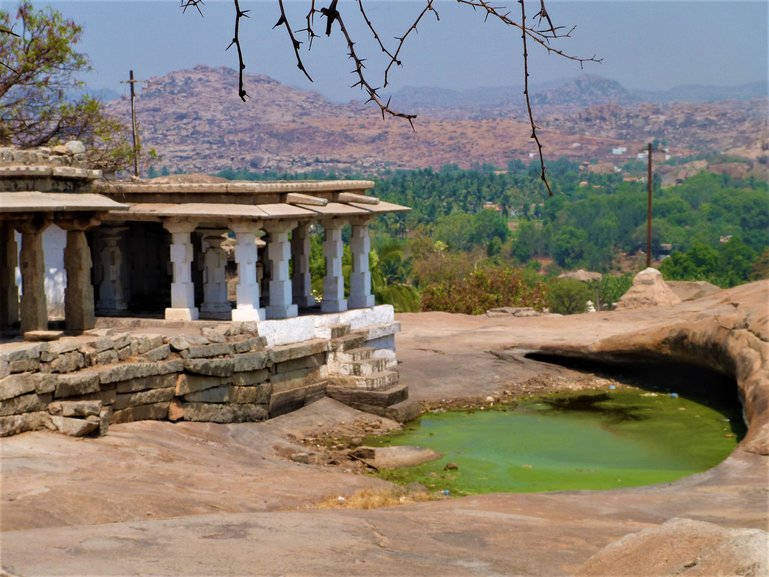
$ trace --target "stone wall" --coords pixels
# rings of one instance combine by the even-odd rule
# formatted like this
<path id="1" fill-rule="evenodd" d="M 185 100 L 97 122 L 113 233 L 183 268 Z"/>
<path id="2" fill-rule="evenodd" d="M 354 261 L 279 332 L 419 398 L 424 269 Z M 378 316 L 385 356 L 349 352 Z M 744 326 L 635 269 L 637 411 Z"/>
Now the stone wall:
<path id="1" fill-rule="evenodd" d="M 291 338 L 290 325 L 285 331 L 255 322 L 212 324 L 202 323 L 196 334 L 165 335 L 147 330 L 93 329 L 81 336 L 61 338 L 52 342 L 0 344 L 0 437 L 38 429 L 55 430 L 75 436 L 106 434 L 110 424 L 150 419 L 200 421 L 227 423 L 264 420 L 297 409 L 325 395 L 329 386 L 353 389 L 345 397 L 353 406 L 361 394 L 381 393 L 369 409 L 383 415 L 390 406 L 407 400 L 407 388 L 398 385 L 393 338 L 399 327 L 392 319 L 392 307 L 374 307 L 367 316 L 357 311 L 328 316 L 302 317 L 281 323 L 309 324 Z M 380 322 L 362 323 L 361 318 Z M 269 336 L 259 334 L 264 327 Z M 398 393 L 386 392 L 396 387 Z"/>

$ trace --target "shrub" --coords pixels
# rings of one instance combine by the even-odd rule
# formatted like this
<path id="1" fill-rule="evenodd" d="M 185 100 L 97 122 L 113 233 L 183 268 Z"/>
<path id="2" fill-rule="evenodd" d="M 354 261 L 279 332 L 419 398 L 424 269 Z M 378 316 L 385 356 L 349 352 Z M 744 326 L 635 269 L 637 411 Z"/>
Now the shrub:
<path id="1" fill-rule="evenodd" d="M 548 302 L 551 312 L 561 314 L 573 314 L 585 312 L 587 300 L 591 300 L 593 295 L 588 286 L 584 283 L 575 279 L 565 278 L 555 278 L 548 285 Z"/>

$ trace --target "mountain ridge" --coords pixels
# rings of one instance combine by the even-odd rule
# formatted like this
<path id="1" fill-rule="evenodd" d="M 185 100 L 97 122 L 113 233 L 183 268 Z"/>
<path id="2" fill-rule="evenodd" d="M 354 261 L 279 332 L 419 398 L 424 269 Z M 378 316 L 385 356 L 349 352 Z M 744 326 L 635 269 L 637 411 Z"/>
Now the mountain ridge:
<path id="1" fill-rule="evenodd" d="M 319 169 L 375 173 L 387 169 L 436 168 L 452 163 L 467 168 L 487 164 L 504 167 L 512 160 L 529 160 L 538 157 L 525 109 L 521 107 L 522 97 L 483 110 L 455 108 L 448 115 L 409 109 L 408 104 L 393 99 L 394 108 L 421 113 L 413 128 L 402 119 L 383 118 L 375 107 L 358 102 L 333 103 L 318 93 L 290 87 L 264 75 L 254 74 L 245 76 L 250 100 L 244 104 L 237 96 L 237 73 L 229 68 L 200 65 L 149 79 L 136 102 L 143 145 L 156 149 L 162 159 L 157 165 L 188 172 L 214 172 L 228 168 L 245 168 L 256 171 L 301 172 Z M 548 158 L 565 157 L 580 161 L 610 161 L 621 164 L 635 157 L 635 152 L 615 159 L 613 149 L 624 146 L 630 151 L 655 138 L 669 142 L 674 154 L 685 155 L 704 150 L 737 153 L 754 159 L 767 154 L 761 131 L 754 127 L 765 119 L 753 101 L 660 104 L 636 103 L 625 105 L 591 96 L 611 92 L 626 96 L 627 91 L 615 81 L 586 76 L 566 86 L 563 97 L 547 92 L 533 105 Z M 105 103 L 108 111 L 123 119 L 131 118 L 127 97 Z"/>

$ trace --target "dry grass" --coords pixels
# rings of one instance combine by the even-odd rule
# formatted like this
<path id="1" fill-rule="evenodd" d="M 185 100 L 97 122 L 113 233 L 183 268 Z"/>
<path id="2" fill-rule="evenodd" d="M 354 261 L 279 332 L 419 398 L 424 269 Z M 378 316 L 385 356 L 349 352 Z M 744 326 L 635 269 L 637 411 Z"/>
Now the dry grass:
<path id="1" fill-rule="evenodd" d="M 438 494 L 432 493 L 420 486 L 419 488 L 397 487 L 382 489 L 363 489 L 349 496 L 335 496 L 324 499 L 310 507 L 320 509 L 337 509 L 341 508 L 356 509 L 372 509 L 395 506 L 410 503 L 430 501 L 445 498 Z"/>

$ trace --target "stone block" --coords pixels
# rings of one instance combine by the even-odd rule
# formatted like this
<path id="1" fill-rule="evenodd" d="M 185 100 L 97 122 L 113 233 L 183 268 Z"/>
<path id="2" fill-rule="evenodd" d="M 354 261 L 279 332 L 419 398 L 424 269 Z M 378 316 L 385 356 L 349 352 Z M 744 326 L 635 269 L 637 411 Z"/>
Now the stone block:
<path id="1" fill-rule="evenodd" d="M 100 353 L 107 350 L 113 349 L 115 348 L 114 343 L 112 339 L 108 337 L 104 337 L 90 343 L 90 345 L 95 353 Z"/>
<path id="2" fill-rule="evenodd" d="M 273 394 L 305 386 L 321 380 L 325 378 L 320 369 L 302 369 L 279 375 L 273 374 L 270 379 L 273 389 Z"/>
<path id="3" fill-rule="evenodd" d="M 273 370 L 278 374 L 291 372 L 302 369 L 313 368 L 318 368 L 325 365 L 327 355 L 325 352 L 305 357 L 302 357 L 275 364 Z"/>
<path id="4" fill-rule="evenodd" d="M 326 395 L 349 406 L 356 408 L 371 406 L 386 407 L 402 402 L 408 398 L 408 387 L 404 384 L 398 385 L 382 391 L 372 390 L 366 390 L 329 384 L 326 390 Z"/>
<path id="5" fill-rule="evenodd" d="M 24 359 L 13 360 L 8 362 L 9 371 L 12 375 L 14 373 L 31 372 L 38 371 L 40 368 L 40 363 L 39 358 L 22 358 Z"/>
<path id="6" fill-rule="evenodd" d="M 226 423 L 251 422 L 265 420 L 268 416 L 268 412 L 265 406 L 257 404 L 245 404 L 239 405 L 196 403 L 183 403 L 184 419 L 190 421 Z"/>
<path id="7" fill-rule="evenodd" d="M 137 354 L 144 354 L 163 345 L 164 344 L 163 335 L 151 334 L 147 334 L 143 335 L 138 335 L 135 337 L 137 345 Z"/>
<path id="8" fill-rule="evenodd" d="M 98 430 L 100 425 L 98 417 L 94 420 L 66 417 L 59 415 L 52 415 L 51 421 L 58 431 L 69 436 L 80 437 L 90 434 Z"/>
<path id="9" fill-rule="evenodd" d="M 124 409 L 134 406 L 158 403 L 171 401 L 175 395 L 175 387 L 161 388 L 150 389 L 133 393 L 117 394 L 113 407 L 115 411 Z"/>
<path id="10" fill-rule="evenodd" d="M 104 351 L 97 353 L 91 357 L 91 364 L 96 365 L 106 365 L 115 364 L 119 362 L 119 357 L 117 352 L 113 349 L 109 349 Z"/>
<path id="11" fill-rule="evenodd" d="M 24 432 L 38 430 L 46 428 L 52 430 L 54 429 L 50 415 L 44 411 L 43 411 L 0 417 L 0 437 L 10 436 Z"/>
<path id="12" fill-rule="evenodd" d="M 184 361 L 185 372 L 209 376 L 227 377 L 232 375 L 234 362 L 232 358 L 220 359 L 188 359 Z"/>
<path id="13" fill-rule="evenodd" d="M 202 375 L 182 374 L 178 376 L 176 383 L 176 395 L 181 396 L 200 391 L 221 386 L 230 382 L 232 378 L 226 377 L 208 376 Z"/>
<path id="14" fill-rule="evenodd" d="M 48 412 L 52 415 L 59 415 L 65 417 L 85 418 L 91 416 L 99 416 L 102 406 L 101 401 L 97 400 L 79 400 L 75 401 L 57 401 L 50 403 L 47 408 Z"/>
<path id="15" fill-rule="evenodd" d="M 267 368 L 258 370 L 234 373 L 232 377 L 232 383 L 237 386 L 251 386 L 263 383 L 270 378 L 270 372 Z"/>
<path id="16" fill-rule="evenodd" d="M 180 399 L 175 398 L 169 403 L 168 414 L 168 420 L 175 422 L 184 419 L 184 408 L 182 403 Z"/>
<path id="17" fill-rule="evenodd" d="M 413 399 L 407 399 L 387 407 L 383 416 L 401 423 L 407 423 L 419 417 L 421 413 L 420 403 Z"/>
<path id="18" fill-rule="evenodd" d="M 98 392 L 100 389 L 100 377 L 99 373 L 93 370 L 85 370 L 74 373 L 58 375 L 54 398 L 61 398 Z"/>
<path id="19" fill-rule="evenodd" d="M 129 342 L 129 344 L 119 349 L 116 349 L 119 362 L 120 361 L 124 361 L 130 358 L 132 354 L 132 348 Z"/>
<path id="20" fill-rule="evenodd" d="M 325 381 L 317 383 L 310 384 L 276 393 L 274 392 L 270 398 L 269 407 L 269 414 L 270 418 L 291 412 L 300 408 L 311 402 L 324 396 L 326 385 Z"/>
<path id="21" fill-rule="evenodd" d="M 225 403 L 230 401 L 230 385 L 224 385 L 217 387 L 208 389 L 184 395 L 184 401 L 189 402 L 212 403 Z"/>
<path id="22" fill-rule="evenodd" d="M 170 360 L 157 362 L 147 362 L 125 363 L 108 368 L 101 372 L 101 383 L 105 384 L 158 375 L 181 372 L 185 366 L 181 359 Z"/>
<path id="23" fill-rule="evenodd" d="M 295 344 L 276 346 L 269 350 L 272 363 L 278 363 L 326 352 L 329 350 L 329 343 L 324 339 L 313 339 Z"/>
<path id="24" fill-rule="evenodd" d="M 9 363 L 6 359 L 2 358 L 0 358 L 0 378 L 3 378 L 11 374 L 10 369 Z"/>
<path id="25" fill-rule="evenodd" d="M 52 393 L 54 392 L 58 382 L 57 376 L 49 373 L 33 373 L 32 377 L 35 383 L 35 391 L 39 394 Z"/>
<path id="26" fill-rule="evenodd" d="M 99 435 L 103 436 L 107 434 L 111 420 L 113 409 L 110 407 L 102 407 L 99 414 Z"/>
<path id="27" fill-rule="evenodd" d="M 263 384 L 252 386 L 236 386 L 234 385 L 230 387 L 230 397 L 229 401 L 236 404 L 253 403 L 268 404 L 272 391 L 272 386 L 268 382 Z"/>
<path id="28" fill-rule="evenodd" d="M 228 327 L 224 326 L 226 327 L 224 331 L 220 331 L 219 328 L 203 327 L 201 331 L 202 336 L 208 339 L 212 343 L 226 343 L 228 339 L 226 333 Z"/>
<path id="29" fill-rule="evenodd" d="M 233 350 L 232 346 L 228 343 L 215 343 L 207 345 L 191 345 L 187 350 L 180 351 L 180 355 L 185 358 L 209 358 L 228 355 L 232 354 Z"/>
<path id="30" fill-rule="evenodd" d="M 114 411 L 111 418 L 111 424 L 115 424 L 145 420 L 166 420 L 170 402 L 163 402 L 159 403 L 133 406 L 122 410 Z"/>
<path id="31" fill-rule="evenodd" d="M 80 351 L 76 350 L 70 352 L 62 353 L 50 363 L 50 371 L 54 373 L 69 373 L 77 371 L 85 366 L 85 361 L 84 356 Z"/>
<path id="32" fill-rule="evenodd" d="M 114 385 L 110 385 L 102 388 L 99 392 L 97 392 L 78 396 L 75 400 L 84 401 L 93 400 L 97 400 L 101 402 L 102 406 L 113 405 L 118 394 Z"/>
<path id="33" fill-rule="evenodd" d="M 80 348 L 81 344 L 77 339 L 71 338 L 66 338 L 50 343 L 40 352 L 40 360 L 44 362 L 49 362 L 59 355 L 77 350 Z"/>
<path id="34" fill-rule="evenodd" d="M 267 345 L 266 339 L 263 337 L 245 337 L 231 343 L 232 346 L 235 353 L 242 353 L 252 351 L 260 351 L 265 349 Z"/>
<path id="35" fill-rule="evenodd" d="M 23 373 L 6 376 L 8 377 L 0 379 L 0 401 L 4 401 L 36 390 L 36 384 L 32 373 Z"/>
<path id="36" fill-rule="evenodd" d="M 169 338 L 165 341 L 174 352 L 179 352 L 188 349 L 190 345 L 189 341 L 183 336 L 179 335 L 175 335 Z"/>
<path id="37" fill-rule="evenodd" d="M 233 363 L 233 371 L 237 373 L 262 369 L 267 366 L 270 360 L 270 357 L 267 351 L 257 351 L 253 352 L 248 352 L 234 355 L 232 359 Z"/>
<path id="38" fill-rule="evenodd" d="M 0 405 L 0 417 L 3 417 L 16 414 L 35 412 L 45 410 L 47 404 L 51 401 L 52 395 L 48 394 L 44 395 L 38 395 L 35 393 L 29 393 L 3 401 Z"/>
<path id="39" fill-rule="evenodd" d="M 160 346 L 153 348 L 142 353 L 145 359 L 152 361 L 157 361 L 167 359 L 171 352 L 170 346 L 167 344 L 161 344 Z"/>
<path id="40" fill-rule="evenodd" d="M 118 383 L 116 387 L 117 393 L 130 393 L 144 390 L 165 388 L 177 386 L 176 385 L 178 375 L 175 373 L 168 373 L 170 374 L 148 376 L 143 378 L 132 379 Z"/>
<path id="41" fill-rule="evenodd" d="M 130 333 L 120 333 L 120 334 L 112 336 L 113 343 L 113 347 L 117 350 L 124 348 L 131 345 L 132 337 Z"/>

